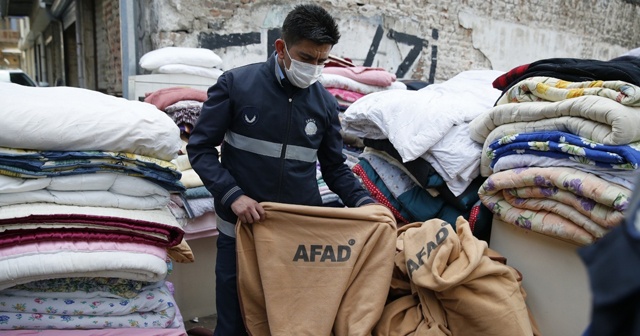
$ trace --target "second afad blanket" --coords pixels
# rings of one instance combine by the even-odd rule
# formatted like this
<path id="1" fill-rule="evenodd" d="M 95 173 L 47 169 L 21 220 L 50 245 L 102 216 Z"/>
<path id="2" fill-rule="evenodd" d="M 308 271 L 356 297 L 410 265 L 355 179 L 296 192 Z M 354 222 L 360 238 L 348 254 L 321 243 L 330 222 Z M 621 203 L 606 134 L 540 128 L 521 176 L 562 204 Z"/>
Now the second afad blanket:
<path id="1" fill-rule="evenodd" d="M 396 223 L 390 211 L 382 205 L 372 205 L 356 208 L 333 208 L 290 205 L 266 202 L 262 204 L 266 212 L 266 220 L 253 224 L 237 224 L 238 290 L 246 327 L 252 336 L 273 335 L 370 335 L 383 310 L 389 289 L 393 267 L 396 241 Z"/>
<path id="2" fill-rule="evenodd" d="M 451 336 L 466 335 L 523 336 L 539 335 L 535 320 L 530 314 L 525 302 L 526 294 L 521 286 L 521 277 L 515 269 L 507 265 L 505 259 L 496 252 L 488 248 L 487 243 L 474 237 L 467 221 L 461 215 L 455 223 L 456 229 L 447 222 L 437 219 L 432 219 L 422 223 L 418 222 L 406 225 L 399 229 L 393 277 L 388 303 L 373 333 L 374 336 Z"/>

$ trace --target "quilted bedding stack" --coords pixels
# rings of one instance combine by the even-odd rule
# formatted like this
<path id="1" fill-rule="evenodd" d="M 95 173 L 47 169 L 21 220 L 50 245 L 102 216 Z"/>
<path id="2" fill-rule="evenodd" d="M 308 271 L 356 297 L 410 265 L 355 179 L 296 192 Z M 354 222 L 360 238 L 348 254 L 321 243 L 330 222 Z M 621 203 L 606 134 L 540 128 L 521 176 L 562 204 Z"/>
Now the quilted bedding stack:
<path id="1" fill-rule="evenodd" d="M 11 335 L 40 332 L 48 334 L 83 335 L 102 328 L 100 335 L 132 334 L 139 335 L 184 335 L 184 326 L 169 283 L 165 279 L 171 267 L 168 251 L 182 243 L 184 232 L 167 207 L 171 193 L 183 190 L 179 173 L 170 161 L 176 157 L 181 144 L 178 127 L 167 115 L 150 104 L 122 99 L 92 91 L 69 87 L 35 88 L 2 83 L 0 94 L 3 131 L 0 135 L 0 334 Z"/>
<path id="2" fill-rule="evenodd" d="M 640 155 L 640 58 L 628 56 L 606 61 L 578 59 L 546 59 L 515 68 L 495 80 L 493 86 L 504 91 L 492 109 L 472 121 L 470 125 L 472 139 L 482 144 L 481 173 L 488 178 L 480 189 L 480 199 L 499 219 L 520 227 L 581 245 L 587 245 L 601 238 L 621 221 L 635 183 Z"/>

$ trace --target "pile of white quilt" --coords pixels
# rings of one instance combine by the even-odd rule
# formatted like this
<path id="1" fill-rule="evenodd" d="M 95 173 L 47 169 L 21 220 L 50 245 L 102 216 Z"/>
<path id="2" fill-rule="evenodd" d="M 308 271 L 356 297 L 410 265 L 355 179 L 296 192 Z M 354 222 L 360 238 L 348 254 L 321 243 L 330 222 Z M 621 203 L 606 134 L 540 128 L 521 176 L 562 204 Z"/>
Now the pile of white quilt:
<path id="1" fill-rule="evenodd" d="M 88 90 L 68 87 L 36 88 L 0 83 L 0 116 L 3 121 L 0 146 L 0 335 L 16 335 L 45 330 L 49 334 L 90 335 L 101 328 L 100 335 L 184 335 L 184 325 L 169 284 L 164 280 L 172 267 L 168 251 L 183 242 L 184 231 L 167 207 L 170 193 L 185 189 L 180 182 L 180 174 L 170 160 L 175 159 L 181 146 L 179 130 L 168 116 L 151 104 L 123 99 Z"/>

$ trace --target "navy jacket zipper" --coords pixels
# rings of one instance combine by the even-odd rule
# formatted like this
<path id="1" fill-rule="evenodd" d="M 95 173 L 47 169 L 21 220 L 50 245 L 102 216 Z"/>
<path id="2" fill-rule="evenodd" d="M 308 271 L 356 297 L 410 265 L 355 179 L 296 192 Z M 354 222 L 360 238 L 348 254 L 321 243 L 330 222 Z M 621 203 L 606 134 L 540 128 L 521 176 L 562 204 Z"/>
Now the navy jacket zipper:
<path id="1" fill-rule="evenodd" d="M 281 164 L 278 184 L 277 199 L 279 203 L 281 199 L 282 188 L 284 175 L 285 164 L 286 160 L 285 159 L 288 142 L 290 135 L 290 131 L 292 122 L 293 98 L 295 94 L 289 97 L 289 108 L 287 112 L 287 127 L 280 158 Z"/>

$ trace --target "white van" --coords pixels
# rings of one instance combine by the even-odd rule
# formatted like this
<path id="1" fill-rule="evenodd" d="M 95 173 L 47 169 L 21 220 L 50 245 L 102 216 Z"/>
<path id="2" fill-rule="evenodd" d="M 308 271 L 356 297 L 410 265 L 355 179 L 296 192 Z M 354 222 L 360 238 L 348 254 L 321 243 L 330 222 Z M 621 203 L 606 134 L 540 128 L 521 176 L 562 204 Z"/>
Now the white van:
<path id="1" fill-rule="evenodd" d="M 0 82 L 6 82 L 13 83 L 26 86 L 37 86 L 37 84 L 25 73 L 21 70 L 17 69 L 0 69 Z"/>

